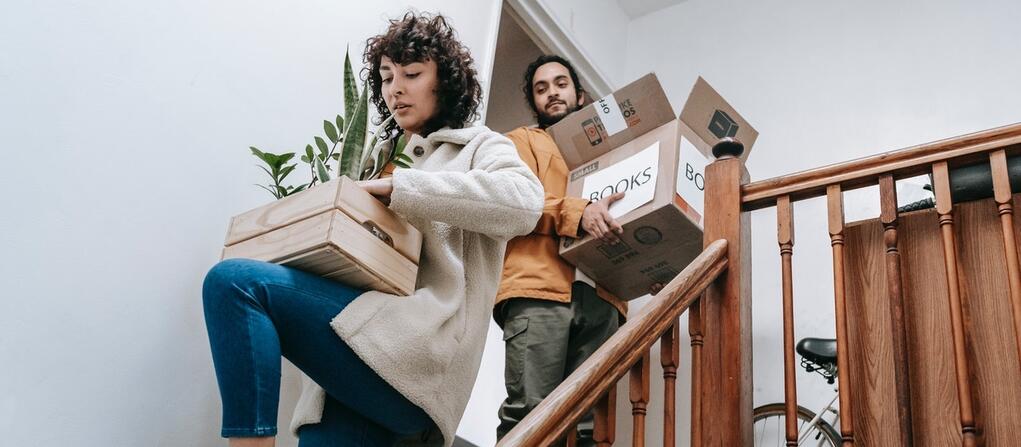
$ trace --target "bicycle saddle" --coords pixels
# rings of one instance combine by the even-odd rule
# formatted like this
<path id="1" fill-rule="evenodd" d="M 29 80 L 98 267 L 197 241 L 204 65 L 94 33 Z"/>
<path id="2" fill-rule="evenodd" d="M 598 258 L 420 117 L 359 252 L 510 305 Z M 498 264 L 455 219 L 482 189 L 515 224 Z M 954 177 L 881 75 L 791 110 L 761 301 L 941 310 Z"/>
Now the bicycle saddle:
<path id="1" fill-rule="evenodd" d="M 837 345 L 835 339 L 809 338 L 804 338 L 797 343 L 796 350 L 801 356 L 817 364 L 836 363 L 837 355 Z"/>

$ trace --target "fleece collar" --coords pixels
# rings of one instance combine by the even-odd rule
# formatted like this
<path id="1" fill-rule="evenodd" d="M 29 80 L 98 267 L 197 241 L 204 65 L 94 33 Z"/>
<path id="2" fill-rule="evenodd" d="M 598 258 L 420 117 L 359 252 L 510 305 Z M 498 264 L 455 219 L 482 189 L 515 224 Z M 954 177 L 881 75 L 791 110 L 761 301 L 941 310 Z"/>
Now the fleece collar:
<path id="1" fill-rule="evenodd" d="M 431 133 L 425 140 L 433 146 L 438 146 L 444 143 L 450 143 L 462 146 L 466 145 L 478 135 L 488 130 L 485 126 L 474 126 L 465 128 L 453 129 L 446 127 L 442 128 Z"/>

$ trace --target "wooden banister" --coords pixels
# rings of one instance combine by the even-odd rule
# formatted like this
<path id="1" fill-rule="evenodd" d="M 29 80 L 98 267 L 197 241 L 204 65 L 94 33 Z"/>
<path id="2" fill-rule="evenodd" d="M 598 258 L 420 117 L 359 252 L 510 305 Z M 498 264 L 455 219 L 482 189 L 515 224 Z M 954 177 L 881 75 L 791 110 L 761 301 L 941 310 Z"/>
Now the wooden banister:
<path id="1" fill-rule="evenodd" d="M 901 240 L 922 248 L 914 234 L 918 224 L 901 229 L 896 194 L 897 179 L 933 173 L 936 209 L 945 271 L 935 282 L 946 283 L 947 321 L 952 339 L 951 366 L 956 374 L 945 382 L 955 386 L 960 438 L 948 437 L 967 446 L 984 445 L 982 416 L 989 417 L 989 403 L 979 398 L 989 385 L 978 382 L 973 398 L 972 371 L 989 374 L 968 352 L 971 302 L 992 308 L 998 298 L 1009 303 L 1013 349 L 1021 359 L 1021 235 L 1013 216 L 1021 201 L 1021 193 L 1012 191 L 1007 158 L 1021 153 L 1020 123 L 752 183 L 740 158 L 742 144 L 726 137 L 712 148 L 717 159 L 705 168 L 704 251 L 504 438 L 497 446 L 547 446 L 563 439 L 590 408 L 600 402 L 594 436 L 602 447 L 613 444 L 616 383 L 631 370 L 629 394 L 634 422 L 633 446 L 646 444 L 644 427 L 649 400 L 649 348 L 662 336 L 661 355 L 664 383 L 663 446 L 675 444 L 675 382 L 680 361 L 678 317 L 688 311 L 691 348 L 691 446 L 751 446 L 752 438 L 750 211 L 776 206 L 783 290 L 785 414 L 789 419 L 781 434 L 787 445 L 797 445 L 798 428 L 793 417 L 797 408 L 792 257 L 794 244 L 793 204 L 808 198 L 827 196 L 827 226 L 833 253 L 834 302 L 840 403 L 839 427 L 843 445 L 928 445 L 930 433 L 915 431 L 932 424 L 930 396 L 914 392 L 943 382 L 929 381 L 909 367 L 909 359 L 939 353 L 917 339 L 923 328 L 910 331 L 908 322 L 919 315 L 919 293 L 942 293 L 904 282 L 911 265 L 901 265 Z M 974 263 L 975 251 L 958 248 L 957 234 L 967 227 L 969 213 L 955 223 L 956 196 L 951 198 L 950 169 L 981 162 L 991 164 L 993 194 L 1006 264 L 1003 292 L 970 300 L 960 258 Z M 843 192 L 867 186 L 879 186 L 881 205 L 879 239 L 863 232 L 864 224 L 844 225 Z M 893 376 L 896 401 L 892 412 L 875 406 L 873 379 L 886 351 L 862 356 L 872 329 L 882 329 L 875 346 L 887 347 L 896 363 L 880 373 Z M 861 326 L 862 309 L 876 293 L 886 294 L 882 307 L 890 315 L 889 326 Z M 872 278 L 886 283 L 868 290 L 856 275 L 872 267 L 855 261 L 880 251 L 884 270 Z M 885 411 L 895 416 L 880 426 L 875 417 Z M 856 251 L 845 252 L 845 230 Z M 988 329 L 977 334 L 999 341 Z M 919 326 L 938 321 L 933 318 L 922 318 Z M 889 428 L 899 426 L 898 435 L 889 435 Z M 1009 428 L 1001 420 L 999 430 Z"/>
<path id="2" fill-rule="evenodd" d="M 728 242 L 723 239 L 709 244 L 695 260 L 669 283 L 642 309 L 640 314 L 630 319 L 581 366 L 548 396 L 496 445 L 501 447 L 534 446 L 550 445 L 564 436 L 599 399 L 641 358 L 645 355 L 653 344 L 666 332 L 703 292 L 727 267 Z"/>
<path id="3" fill-rule="evenodd" d="M 933 163 L 952 160 L 958 163 L 988 160 L 987 152 L 993 149 L 1021 145 L 1021 122 L 1010 125 L 911 147 L 903 149 L 760 181 L 749 183 L 741 189 L 743 209 L 749 211 L 774 206 L 778 197 L 789 195 L 792 202 L 825 195 L 827 186 L 838 183 L 844 191 L 875 185 L 882 174 L 890 174 L 896 179 L 928 174 Z"/>

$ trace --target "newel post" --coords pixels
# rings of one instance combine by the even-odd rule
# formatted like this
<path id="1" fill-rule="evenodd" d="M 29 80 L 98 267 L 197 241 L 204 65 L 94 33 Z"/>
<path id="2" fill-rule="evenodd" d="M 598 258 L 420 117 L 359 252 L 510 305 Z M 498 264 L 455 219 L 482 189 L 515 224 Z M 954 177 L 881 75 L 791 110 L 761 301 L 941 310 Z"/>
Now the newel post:
<path id="1" fill-rule="evenodd" d="M 706 167 L 704 246 L 720 238 L 728 241 L 727 270 L 709 286 L 699 304 L 698 312 L 692 312 L 692 326 L 701 338 L 700 358 L 692 362 L 699 369 L 693 371 L 693 404 L 701 408 L 693 408 L 693 418 L 692 435 L 693 445 L 716 446 L 752 446 L 752 415 L 751 310 L 750 227 L 749 214 L 741 211 L 741 186 L 748 182 L 748 173 L 742 161 L 738 158 L 744 149 L 742 143 L 726 137 L 713 147 L 713 154 L 718 158 Z"/>

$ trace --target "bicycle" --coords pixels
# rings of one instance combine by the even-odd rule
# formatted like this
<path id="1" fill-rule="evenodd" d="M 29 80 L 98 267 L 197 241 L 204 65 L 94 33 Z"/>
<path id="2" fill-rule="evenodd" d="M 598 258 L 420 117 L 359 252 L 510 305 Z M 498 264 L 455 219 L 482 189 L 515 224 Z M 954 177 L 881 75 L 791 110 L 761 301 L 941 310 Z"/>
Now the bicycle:
<path id="1" fill-rule="evenodd" d="M 797 409 L 798 429 L 798 446 L 835 447 L 841 445 L 841 436 L 834 427 L 839 419 L 839 411 L 835 404 L 838 397 L 838 388 L 834 385 L 834 396 L 826 406 L 815 412 L 799 405 Z M 796 350 L 801 357 L 801 365 L 807 372 L 816 372 L 825 378 L 829 384 L 833 385 L 837 376 L 836 339 L 804 338 L 797 343 Z M 785 404 L 782 402 L 763 405 L 753 409 L 753 427 L 754 445 L 758 447 L 786 445 L 786 421 Z M 825 416 L 831 416 L 831 420 L 826 420 Z"/>

